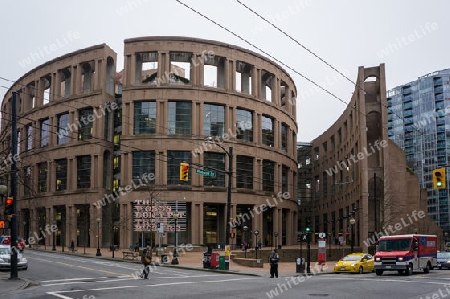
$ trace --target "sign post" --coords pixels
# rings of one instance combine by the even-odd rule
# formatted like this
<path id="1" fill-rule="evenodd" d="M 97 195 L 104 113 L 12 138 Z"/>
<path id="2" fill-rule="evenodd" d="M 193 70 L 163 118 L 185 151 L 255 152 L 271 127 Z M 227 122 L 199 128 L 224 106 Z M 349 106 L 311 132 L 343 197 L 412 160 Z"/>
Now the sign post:
<path id="1" fill-rule="evenodd" d="M 322 273 L 323 269 L 323 266 L 326 262 L 326 234 L 322 232 L 323 233 L 319 233 L 318 248 L 318 263 L 320 266 L 320 270 Z"/>

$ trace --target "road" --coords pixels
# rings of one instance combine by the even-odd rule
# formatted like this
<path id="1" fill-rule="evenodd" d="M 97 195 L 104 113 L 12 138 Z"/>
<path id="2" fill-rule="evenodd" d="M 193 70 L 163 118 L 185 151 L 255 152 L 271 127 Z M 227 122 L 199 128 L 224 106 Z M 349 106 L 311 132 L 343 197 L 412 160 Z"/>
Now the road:
<path id="1" fill-rule="evenodd" d="M 187 299 L 210 298 L 374 298 L 428 298 L 450 298 L 450 270 L 434 270 L 429 274 L 418 273 L 412 276 L 402 276 L 387 273 L 382 276 L 377 276 L 373 273 L 365 274 L 330 274 L 305 277 L 282 277 L 275 279 L 238 274 L 225 274 L 209 271 L 176 268 L 168 266 L 155 267 L 150 280 L 135 278 L 142 268 L 137 263 L 105 260 L 39 251 L 28 251 L 29 267 L 28 271 L 19 271 L 19 277 L 26 278 L 34 281 L 39 284 L 17 292 L 7 298 L 86 299 L 109 298 L 179 298 Z"/>

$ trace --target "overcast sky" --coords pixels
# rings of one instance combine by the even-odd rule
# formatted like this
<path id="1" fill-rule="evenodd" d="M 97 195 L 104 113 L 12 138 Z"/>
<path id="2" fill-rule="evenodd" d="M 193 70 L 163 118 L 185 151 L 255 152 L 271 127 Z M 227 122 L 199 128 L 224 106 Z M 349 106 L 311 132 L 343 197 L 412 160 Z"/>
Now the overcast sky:
<path id="1" fill-rule="evenodd" d="M 412 81 L 423 75 L 449 67 L 450 0 L 425 1 L 413 0 L 379 0 L 375 1 L 355 0 L 342 1 L 328 0 L 240 0 L 261 15 L 267 18 L 310 50 L 354 81 L 359 66 L 372 67 L 384 62 L 386 66 L 387 89 Z M 106 43 L 118 54 L 117 69 L 121 70 L 123 66 L 123 39 L 144 36 L 188 36 L 214 40 L 237 45 L 259 53 L 260 51 L 223 29 L 190 10 L 175 0 L 82 0 L 72 1 L 44 0 L 36 1 L 4 0 L 0 21 L 2 41 L 0 60 L 0 95 L 1 100 L 12 83 L 1 78 L 15 80 L 37 66 L 64 54 L 94 45 Z M 296 73 L 297 72 L 314 81 L 347 103 L 354 89 L 352 84 L 297 44 L 266 23 L 235 0 L 180 0 L 289 66 L 287 70 L 294 80 L 298 91 L 297 116 L 299 141 L 311 141 L 333 124 L 344 110 L 347 105 L 334 97 L 319 89 Z"/>

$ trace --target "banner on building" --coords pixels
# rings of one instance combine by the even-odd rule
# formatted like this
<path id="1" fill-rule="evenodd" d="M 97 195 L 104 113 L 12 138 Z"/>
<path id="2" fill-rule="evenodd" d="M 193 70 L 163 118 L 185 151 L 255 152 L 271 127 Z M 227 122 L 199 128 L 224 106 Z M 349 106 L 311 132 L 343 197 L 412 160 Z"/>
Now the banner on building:
<path id="1" fill-rule="evenodd" d="M 174 201 L 153 200 L 149 199 L 138 199 L 134 201 L 133 208 L 133 223 L 134 231 L 139 232 L 158 232 L 158 223 L 163 223 L 164 232 L 175 232 L 175 223 L 176 221 L 176 231 L 181 232 L 186 231 L 186 202 Z M 175 220 L 174 215 L 178 215 L 178 218 Z"/>

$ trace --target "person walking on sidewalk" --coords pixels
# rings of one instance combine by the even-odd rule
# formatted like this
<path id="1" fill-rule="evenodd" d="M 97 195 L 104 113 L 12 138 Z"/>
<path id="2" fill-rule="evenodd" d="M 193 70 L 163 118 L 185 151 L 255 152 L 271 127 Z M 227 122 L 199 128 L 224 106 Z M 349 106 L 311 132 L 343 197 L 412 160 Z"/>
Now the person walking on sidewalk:
<path id="1" fill-rule="evenodd" d="M 273 251 L 269 258 L 270 258 L 270 278 L 274 278 L 274 275 L 277 279 L 278 277 L 278 266 L 279 256 L 277 252 L 277 249 L 273 249 Z"/>
<path id="2" fill-rule="evenodd" d="M 141 274 L 141 278 L 146 279 L 148 279 L 149 271 L 149 266 L 151 263 L 152 258 L 150 246 L 147 246 L 143 251 L 141 257 L 141 262 L 144 266 L 143 273 Z"/>

